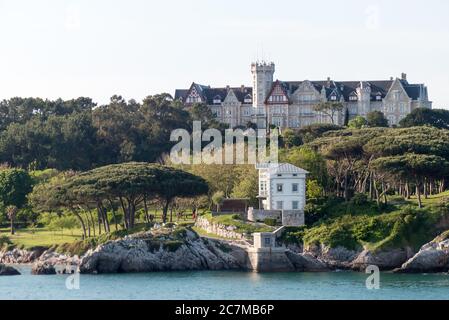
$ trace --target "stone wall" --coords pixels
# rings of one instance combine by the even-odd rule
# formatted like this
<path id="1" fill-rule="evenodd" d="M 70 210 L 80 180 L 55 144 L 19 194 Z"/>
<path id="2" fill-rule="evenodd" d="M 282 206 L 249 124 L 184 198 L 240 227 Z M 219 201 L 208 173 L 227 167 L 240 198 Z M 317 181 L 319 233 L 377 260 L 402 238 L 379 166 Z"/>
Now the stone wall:
<path id="1" fill-rule="evenodd" d="M 291 261 L 287 257 L 285 248 L 247 248 L 248 256 L 248 261 L 247 268 L 254 271 L 261 272 L 285 272 L 294 271 L 295 268 Z"/>
<path id="2" fill-rule="evenodd" d="M 277 219 L 280 223 L 282 219 L 282 212 L 279 210 L 261 210 L 250 208 L 249 207 L 247 219 L 250 221 L 255 222 L 259 222 L 257 221 L 264 222 L 266 218 L 272 219 Z"/>
<path id="3" fill-rule="evenodd" d="M 214 223 L 210 222 L 210 221 L 203 217 L 198 217 L 195 226 L 202 229 L 208 233 L 217 235 L 224 238 L 240 240 L 246 240 L 245 236 L 243 234 L 235 232 L 236 227 L 234 226 L 227 226 L 222 224 Z"/>
<path id="4" fill-rule="evenodd" d="M 287 226 L 296 227 L 305 225 L 305 221 L 304 212 L 296 210 L 283 210 L 282 215 L 282 224 L 283 226 Z"/>

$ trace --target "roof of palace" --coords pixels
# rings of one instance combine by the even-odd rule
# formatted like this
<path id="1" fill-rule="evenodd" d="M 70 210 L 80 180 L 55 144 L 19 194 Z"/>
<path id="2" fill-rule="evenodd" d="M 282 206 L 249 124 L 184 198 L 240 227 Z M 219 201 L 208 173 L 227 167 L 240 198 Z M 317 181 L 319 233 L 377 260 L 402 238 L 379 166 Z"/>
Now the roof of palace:
<path id="1" fill-rule="evenodd" d="M 425 84 L 410 84 L 406 79 L 398 79 L 367 81 L 336 81 L 328 79 L 329 80 L 309 81 L 284 81 L 276 80 L 273 84 L 272 90 L 279 84 L 287 97 L 291 97 L 300 86 L 306 82 L 310 83 L 320 94 L 324 89 L 327 97 L 336 96 L 338 100 L 350 101 L 350 96 L 356 94 L 358 88 L 365 88 L 369 87 L 371 90 L 371 100 L 375 101 L 379 99 L 378 97 L 385 98 L 390 90 L 395 81 L 399 81 L 409 97 L 413 100 L 418 100 L 425 89 Z M 244 103 L 245 97 L 249 96 L 252 97 L 252 87 L 240 86 L 242 87 L 222 87 L 214 88 L 209 86 L 193 83 L 189 89 L 176 89 L 174 99 L 185 101 L 186 98 L 193 89 L 200 95 L 203 101 L 210 105 L 214 104 L 214 100 L 218 98 L 223 101 L 227 96 L 231 89 L 240 103 Z"/>
<path id="2" fill-rule="evenodd" d="M 213 101 L 218 97 L 222 102 L 227 97 L 228 93 L 232 90 L 239 102 L 244 103 L 245 98 L 249 95 L 252 99 L 252 87 L 240 86 L 242 87 L 221 87 L 215 88 L 208 86 L 193 83 L 190 89 L 178 89 L 175 91 L 175 95 L 174 99 L 177 100 L 181 99 L 184 101 L 193 87 L 207 104 L 214 104 Z"/>

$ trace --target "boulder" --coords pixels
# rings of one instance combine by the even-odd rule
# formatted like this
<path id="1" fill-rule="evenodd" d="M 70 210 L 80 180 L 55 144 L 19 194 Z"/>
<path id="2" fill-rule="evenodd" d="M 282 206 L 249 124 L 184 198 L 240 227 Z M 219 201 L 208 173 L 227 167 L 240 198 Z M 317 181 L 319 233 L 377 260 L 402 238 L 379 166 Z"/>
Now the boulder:
<path id="1" fill-rule="evenodd" d="M 11 276 L 20 275 L 20 272 L 14 268 L 9 266 L 6 266 L 2 264 L 0 264 L 0 276 Z"/>
<path id="2" fill-rule="evenodd" d="M 424 273 L 447 272 L 449 271 L 449 239 L 441 239 L 441 236 L 431 242 L 423 246 L 418 253 L 403 264 L 399 269 L 395 270 L 395 272 L 400 273 Z"/>
<path id="3" fill-rule="evenodd" d="M 287 250 L 286 253 L 287 258 L 289 259 L 295 268 L 296 271 L 305 272 L 323 272 L 330 271 L 326 264 L 320 261 L 316 258 L 310 254 L 306 253 L 300 254 Z"/>
<path id="4" fill-rule="evenodd" d="M 340 246 L 333 248 L 323 244 L 315 244 L 309 246 L 305 248 L 304 252 L 312 256 L 325 263 L 329 268 L 334 269 L 352 269 L 352 262 L 358 257 L 362 250 L 353 250 Z"/>
<path id="5" fill-rule="evenodd" d="M 399 267 L 411 257 L 415 254 L 411 248 L 393 248 L 389 249 L 375 251 L 367 250 L 363 250 L 352 263 L 352 269 L 360 271 L 364 271 L 368 266 L 373 265 L 377 266 L 381 270 L 392 270 Z"/>
<path id="6" fill-rule="evenodd" d="M 56 270 L 54 266 L 46 262 L 38 262 L 33 265 L 31 273 L 34 275 L 57 275 Z"/>

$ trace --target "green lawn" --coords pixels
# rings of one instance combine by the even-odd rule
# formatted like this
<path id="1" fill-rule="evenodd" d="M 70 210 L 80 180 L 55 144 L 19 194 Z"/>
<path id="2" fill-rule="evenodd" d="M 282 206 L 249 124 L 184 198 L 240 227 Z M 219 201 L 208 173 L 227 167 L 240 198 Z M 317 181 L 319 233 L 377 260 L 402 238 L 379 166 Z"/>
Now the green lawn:
<path id="1" fill-rule="evenodd" d="M 7 236 L 11 240 L 14 245 L 18 247 L 29 248 L 39 246 L 48 246 L 57 245 L 65 243 L 71 243 L 82 239 L 82 229 L 70 230 L 65 230 L 63 234 L 61 231 L 51 231 L 44 229 L 39 228 L 40 229 L 22 229 L 16 230 L 16 235 L 11 235 L 9 229 L 0 229 L 0 237 Z"/>

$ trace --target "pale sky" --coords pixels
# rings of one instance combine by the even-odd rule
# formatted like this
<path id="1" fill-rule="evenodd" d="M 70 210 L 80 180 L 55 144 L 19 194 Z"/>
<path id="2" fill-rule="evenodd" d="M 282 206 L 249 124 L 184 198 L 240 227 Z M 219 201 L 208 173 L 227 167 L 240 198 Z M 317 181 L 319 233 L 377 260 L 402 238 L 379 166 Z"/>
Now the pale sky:
<path id="1" fill-rule="evenodd" d="M 114 93 L 139 100 L 148 95 L 163 92 L 174 93 L 175 88 L 187 88 L 194 81 L 202 84 L 216 86 L 251 84 L 250 64 L 255 58 L 271 60 L 277 64 L 275 78 L 282 80 L 325 80 L 328 76 L 335 80 L 381 80 L 406 72 L 410 82 L 425 83 L 429 88 L 430 99 L 434 101 L 434 107 L 449 107 L 449 1 L 445 0 L 343 0 L 339 1 L 257 0 L 155 0 L 0 0 L 0 100 L 15 96 L 70 99 L 80 96 L 89 96 L 99 103 L 106 103 Z"/>

